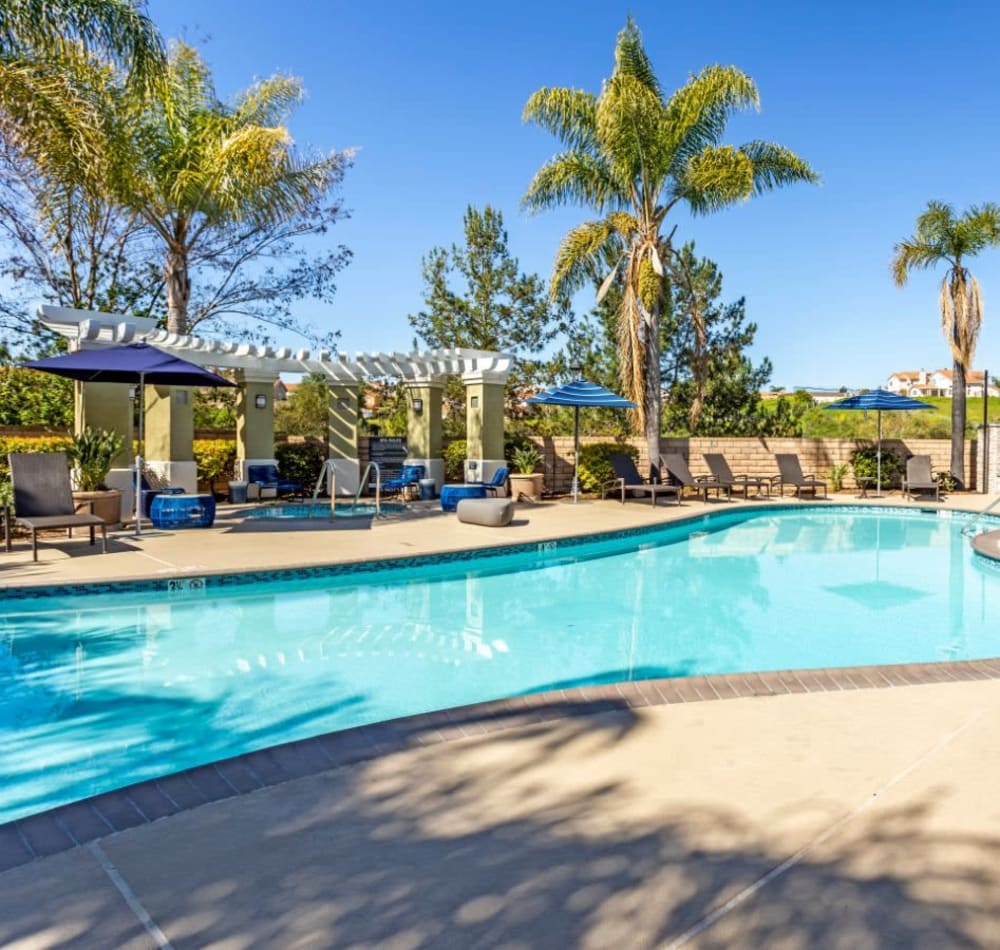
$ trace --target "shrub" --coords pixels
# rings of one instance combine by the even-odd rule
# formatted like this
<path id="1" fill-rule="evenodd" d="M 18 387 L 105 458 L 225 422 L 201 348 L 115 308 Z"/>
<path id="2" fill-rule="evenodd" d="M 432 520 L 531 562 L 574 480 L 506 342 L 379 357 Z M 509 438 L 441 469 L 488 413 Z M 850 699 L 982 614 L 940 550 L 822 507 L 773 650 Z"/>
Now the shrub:
<path id="1" fill-rule="evenodd" d="M 328 450 L 325 444 L 313 441 L 304 441 L 300 442 L 290 442 L 276 445 L 275 456 L 282 479 L 300 484 L 307 488 L 313 488 L 319 477 L 320 471 L 328 456 Z"/>
<path id="2" fill-rule="evenodd" d="M 828 476 L 831 491 L 838 492 L 842 490 L 845 477 L 849 470 L 849 466 L 843 462 L 832 466 L 829 471 Z"/>
<path id="3" fill-rule="evenodd" d="M 448 444 L 444 450 L 445 477 L 447 482 L 464 482 L 464 463 L 466 458 L 467 446 L 466 440 L 454 440 Z"/>
<path id="4" fill-rule="evenodd" d="M 955 491 L 958 484 L 956 480 L 949 470 L 940 470 L 933 473 L 933 477 L 939 484 L 941 491 L 948 493 Z"/>
<path id="5" fill-rule="evenodd" d="M 877 478 L 878 464 L 878 453 L 877 446 L 869 445 L 857 448 L 851 453 L 850 460 L 854 472 L 855 478 L 871 478 L 874 484 Z M 902 474 L 905 468 L 903 461 L 896 452 L 883 446 L 881 457 L 881 482 L 875 487 L 879 489 L 900 484 Z"/>
<path id="6" fill-rule="evenodd" d="M 106 479 L 111 469 L 113 460 L 121 450 L 124 443 L 124 436 L 115 431 L 86 427 L 83 431 L 76 435 L 69 451 L 69 458 L 76 471 L 77 489 L 84 492 L 103 491 L 107 490 Z"/>
<path id="7" fill-rule="evenodd" d="M 626 454 L 638 463 L 639 454 L 637 449 L 626 443 L 594 443 L 580 447 L 579 476 L 580 487 L 586 491 L 599 491 L 603 485 L 612 480 L 615 476 L 609 457 L 614 454 Z"/>
<path id="8" fill-rule="evenodd" d="M 220 439 L 198 439 L 193 441 L 193 453 L 197 468 L 198 481 L 207 482 L 212 485 L 219 479 L 231 479 L 234 473 L 236 456 L 236 446 L 235 441 Z"/>

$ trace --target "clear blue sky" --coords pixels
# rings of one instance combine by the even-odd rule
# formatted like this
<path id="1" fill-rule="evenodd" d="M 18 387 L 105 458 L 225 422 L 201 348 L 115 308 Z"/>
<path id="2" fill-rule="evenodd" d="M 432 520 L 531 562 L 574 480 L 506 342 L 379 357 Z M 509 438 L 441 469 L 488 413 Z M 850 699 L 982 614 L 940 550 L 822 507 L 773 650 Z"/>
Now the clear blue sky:
<path id="1" fill-rule="evenodd" d="M 223 98 L 277 69 L 302 76 L 310 97 L 291 123 L 296 141 L 324 148 L 359 148 L 342 190 L 353 218 L 336 227 L 330 238 L 355 252 L 331 308 L 304 308 L 303 315 L 326 328 L 341 329 L 343 350 L 408 349 L 413 337 L 405 315 L 421 307 L 420 259 L 431 247 L 459 240 L 465 206 L 489 202 L 503 211 L 512 249 L 524 269 L 548 275 L 559 237 L 586 214 L 573 208 L 529 217 L 519 209 L 519 199 L 536 168 L 557 148 L 550 135 L 521 123 L 521 110 L 530 93 L 542 85 L 576 86 L 595 91 L 611 69 L 614 38 L 631 10 L 664 88 L 677 88 L 690 73 L 714 62 L 737 65 L 756 79 L 763 109 L 733 121 L 728 140 L 771 139 L 795 149 L 821 173 L 825 183 L 777 192 L 708 218 L 678 217 L 678 238 L 692 238 L 724 271 L 726 297 L 746 296 L 749 316 L 760 325 L 755 353 L 772 357 L 777 385 L 877 385 L 892 370 L 951 366 L 936 314 L 939 274 L 917 275 L 904 291 L 893 287 L 888 268 L 894 242 L 913 232 L 914 219 L 931 197 L 964 206 L 1000 198 L 1000 129 L 996 72 L 1000 13 L 988 4 L 884 3 L 725 3 L 713 5 L 634 2 L 620 8 L 608 3 L 383 3 L 238 0 L 151 0 L 150 12 L 166 36 L 182 36 L 202 47 Z M 1000 372 L 1000 256 L 1000 249 L 971 262 L 984 290 L 987 314 L 975 365 Z"/>

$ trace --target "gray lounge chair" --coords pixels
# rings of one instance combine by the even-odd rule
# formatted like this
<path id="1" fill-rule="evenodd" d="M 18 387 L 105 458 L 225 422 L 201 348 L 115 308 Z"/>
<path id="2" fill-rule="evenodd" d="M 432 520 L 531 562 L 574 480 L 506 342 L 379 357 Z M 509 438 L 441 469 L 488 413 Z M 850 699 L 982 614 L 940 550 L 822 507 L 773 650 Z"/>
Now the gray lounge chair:
<path id="1" fill-rule="evenodd" d="M 95 528 L 100 527 L 102 536 L 102 551 L 107 554 L 106 522 L 92 512 L 92 502 L 83 503 L 91 508 L 90 513 L 79 513 L 72 497 L 68 462 L 65 452 L 49 453 L 10 453 L 8 457 L 13 491 L 13 512 L 15 521 L 31 531 L 33 561 L 37 561 L 37 533 L 42 530 L 68 528 L 71 537 L 73 527 L 90 527 L 90 544 L 95 544 Z M 10 529 L 6 533 L 6 550 L 10 550 Z"/>
<path id="2" fill-rule="evenodd" d="M 771 495 L 771 477 L 764 477 L 733 473 L 724 455 L 705 453 L 703 457 L 715 480 L 724 485 L 729 486 L 730 492 L 734 489 L 741 488 L 745 497 L 749 497 L 749 487 L 755 487 L 757 494 L 762 494 L 762 490 L 766 489 L 767 494 Z"/>
<path id="3" fill-rule="evenodd" d="M 707 504 L 709 491 L 715 491 L 717 495 L 722 491 L 726 492 L 727 499 L 731 501 L 731 486 L 722 482 L 712 476 L 700 476 L 696 479 L 691 473 L 686 461 L 678 454 L 668 454 L 660 457 L 661 465 L 682 487 L 692 487 L 703 496 Z"/>
<path id="4" fill-rule="evenodd" d="M 940 486 L 938 482 L 933 476 L 931 468 L 931 459 L 929 455 L 915 455 L 906 460 L 906 476 L 902 483 L 902 493 L 909 495 L 911 499 L 917 491 L 934 491 L 935 500 L 940 500 Z"/>
<path id="5" fill-rule="evenodd" d="M 621 492 L 621 501 L 624 505 L 627 492 L 640 492 L 651 495 L 651 504 L 655 506 L 657 497 L 661 495 L 674 496 L 680 506 L 682 490 L 681 486 L 647 482 L 642 479 L 631 457 L 623 454 L 613 454 L 609 458 L 616 477 L 602 487 L 602 498 L 606 497 L 608 491 L 613 489 Z"/>
<path id="6" fill-rule="evenodd" d="M 822 486 L 824 497 L 827 497 L 827 483 L 812 474 L 804 474 L 798 456 L 794 454 L 777 454 L 776 458 L 780 474 L 771 480 L 778 482 L 780 495 L 784 493 L 785 484 L 795 487 L 795 497 L 800 497 L 803 489 L 811 490 L 814 496 L 818 495 L 818 488 Z"/>

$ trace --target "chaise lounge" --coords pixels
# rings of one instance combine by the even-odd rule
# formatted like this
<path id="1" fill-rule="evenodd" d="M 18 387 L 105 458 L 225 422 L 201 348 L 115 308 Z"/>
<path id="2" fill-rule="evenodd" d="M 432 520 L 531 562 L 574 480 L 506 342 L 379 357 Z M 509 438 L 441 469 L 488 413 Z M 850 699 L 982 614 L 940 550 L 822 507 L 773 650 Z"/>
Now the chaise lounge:
<path id="1" fill-rule="evenodd" d="M 48 453 L 9 453 L 8 458 L 13 491 L 13 512 L 15 521 L 31 531 L 32 561 L 38 561 L 37 536 L 39 531 L 52 529 L 67 528 L 71 537 L 73 527 L 88 527 L 90 531 L 90 545 L 95 544 L 95 528 L 100 527 L 102 536 L 102 551 L 107 554 L 106 522 L 93 513 L 91 501 L 78 506 L 73 502 L 67 455 L 63 452 Z M 6 525 L 6 550 L 11 551 L 11 532 Z M 79 513 L 77 508 L 89 505 L 91 513 Z"/>
<path id="2" fill-rule="evenodd" d="M 921 491 L 933 491 L 936 500 L 940 501 L 940 484 L 933 476 L 931 468 L 931 459 L 929 455 L 916 455 L 907 459 L 906 466 L 906 476 L 902 483 L 902 491 L 912 499 L 915 493 Z"/>
<path id="3" fill-rule="evenodd" d="M 661 466 L 684 488 L 692 488 L 701 495 L 707 504 L 709 491 L 715 491 L 717 496 L 720 492 L 725 491 L 727 500 L 731 500 L 731 486 L 720 481 L 710 476 L 700 476 L 696 479 L 691 473 L 686 461 L 678 454 L 668 454 L 660 457 Z"/>
<path id="4" fill-rule="evenodd" d="M 723 454 L 706 454 L 702 456 L 716 481 L 729 487 L 731 493 L 733 489 L 742 489 L 744 496 L 749 498 L 749 487 L 755 487 L 758 496 L 766 489 L 767 496 L 771 494 L 771 478 L 746 474 L 734 474 Z"/>
<path id="5" fill-rule="evenodd" d="M 827 497 L 827 485 L 825 481 L 812 474 L 804 474 L 798 456 L 794 454 L 777 454 L 776 459 L 779 469 L 779 475 L 773 477 L 772 481 L 776 481 L 779 487 L 779 493 L 783 495 L 785 484 L 795 487 L 795 497 L 800 497 L 803 489 L 812 490 L 814 497 L 818 495 L 818 488 L 822 486 L 824 497 Z"/>
<path id="6" fill-rule="evenodd" d="M 615 473 L 615 478 L 605 484 L 602 488 L 602 499 L 611 490 L 621 491 L 621 503 L 624 504 L 627 492 L 639 492 L 651 495 L 651 504 L 655 506 L 657 497 L 661 495 L 673 495 L 676 499 L 676 504 L 681 505 L 682 486 L 648 482 L 643 480 L 638 471 L 632 458 L 623 454 L 613 454 L 608 458 Z"/>

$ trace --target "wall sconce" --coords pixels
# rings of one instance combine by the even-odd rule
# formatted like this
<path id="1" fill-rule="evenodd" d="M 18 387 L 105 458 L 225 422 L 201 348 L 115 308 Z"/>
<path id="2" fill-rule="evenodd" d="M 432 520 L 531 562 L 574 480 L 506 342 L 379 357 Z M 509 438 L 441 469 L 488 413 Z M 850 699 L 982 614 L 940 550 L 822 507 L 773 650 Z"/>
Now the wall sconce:
<path id="1" fill-rule="evenodd" d="M 266 394 L 259 393 L 254 396 L 254 404 L 256 409 L 266 409 L 268 404 Z"/>
<path id="2" fill-rule="evenodd" d="M 345 411 L 351 408 L 351 400 L 347 398 L 339 398 L 337 401 L 337 406 L 340 411 Z"/>
<path id="3" fill-rule="evenodd" d="M 421 415 L 424 407 L 422 398 L 417 397 L 412 400 L 413 411 L 417 415 Z"/>
<path id="4" fill-rule="evenodd" d="M 178 405 L 187 405 L 189 400 L 188 399 L 189 393 L 185 390 L 174 389 L 174 403 Z"/>
<path id="5" fill-rule="evenodd" d="M 475 409 L 479 407 L 479 397 L 474 395 L 470 399 L 470 406 Z"/>

